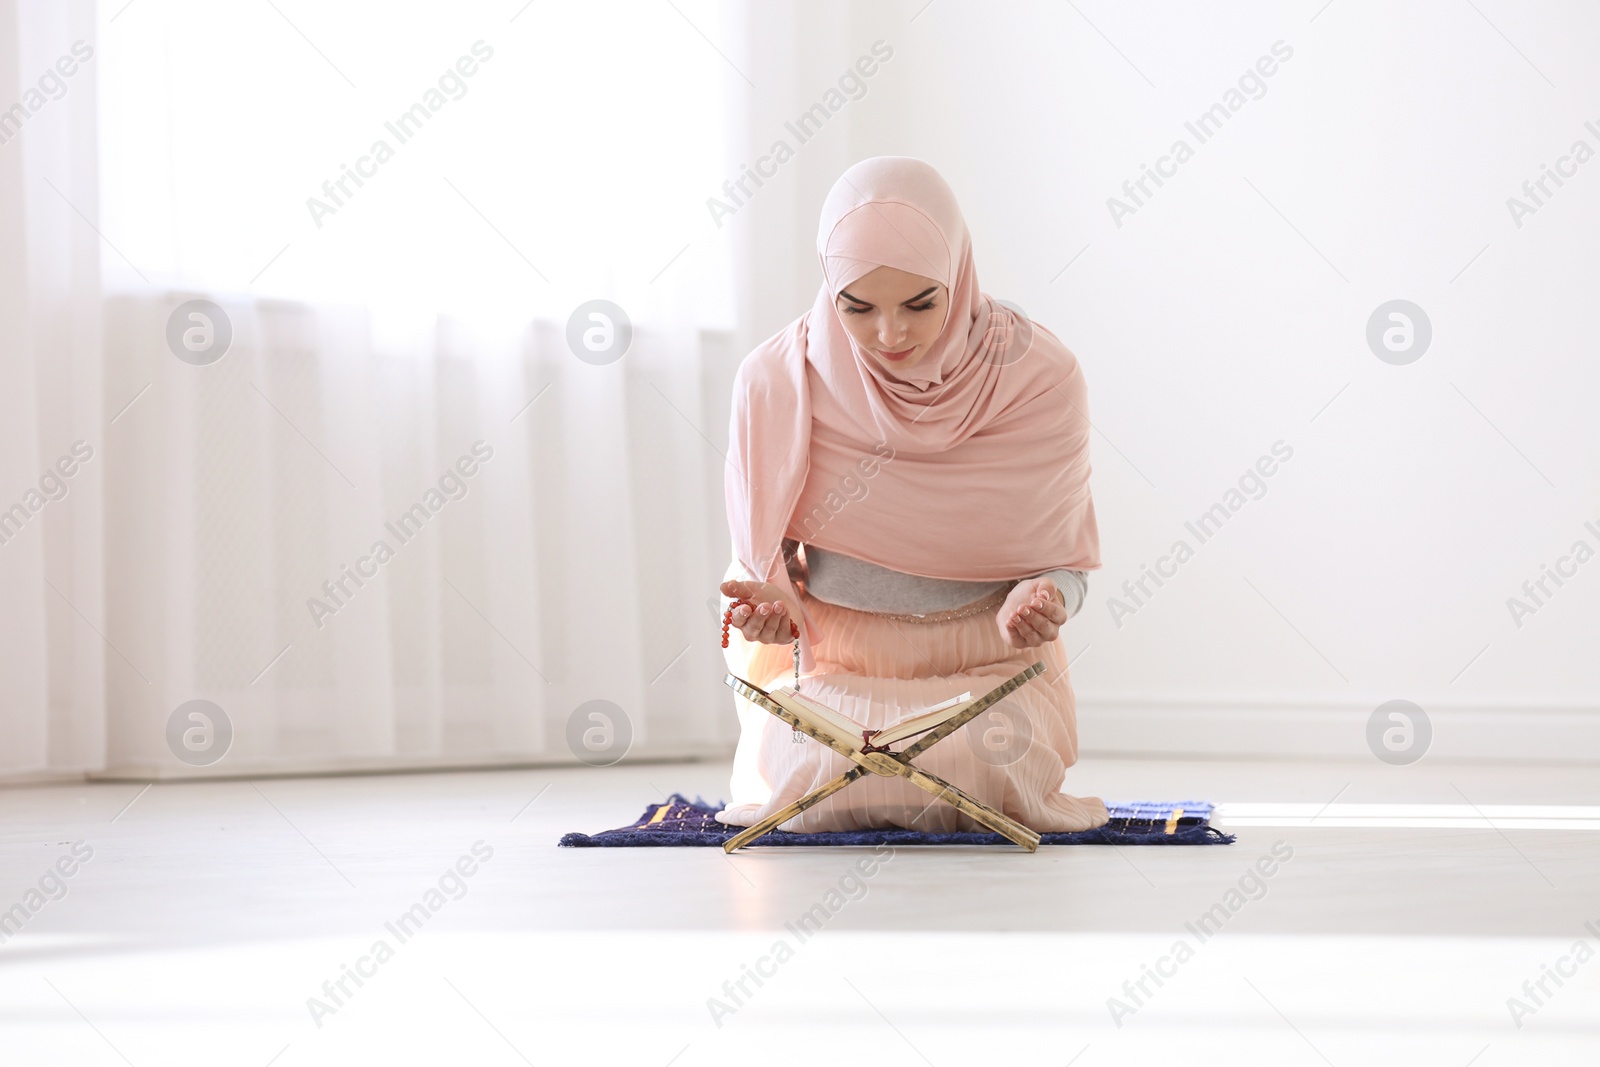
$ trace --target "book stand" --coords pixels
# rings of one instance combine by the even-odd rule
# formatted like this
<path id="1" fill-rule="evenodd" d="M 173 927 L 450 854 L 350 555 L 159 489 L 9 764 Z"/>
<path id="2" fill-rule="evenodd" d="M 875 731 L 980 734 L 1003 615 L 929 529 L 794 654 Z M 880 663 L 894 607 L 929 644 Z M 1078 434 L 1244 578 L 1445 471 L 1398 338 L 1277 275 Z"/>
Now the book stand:
<path id="1" fill-rule="evenodd" d="M 984 826 L 1005 836 L 1028 852 L 1036 851 L 1041 835 L 939 777 L 916 768 L 911 761 L 1032 678 L 1047 671 L 1043 662 L 1036 662 L 982 696 L 963 705 L 952 716 L 898 753 L 873 745 L 869 737 L 854 737 L 806 713 L 804 717 L 785 705 L 786 694 L 769 692 L 729 672 L 723 680 L 734 690 L 789 725 L 850 759 L 855 765 L 846 772 L 730 838 L 722 847 L 728 854 L 767 833 L 868 773 L 905 779 L 939 799 L 943 799 Z"/>

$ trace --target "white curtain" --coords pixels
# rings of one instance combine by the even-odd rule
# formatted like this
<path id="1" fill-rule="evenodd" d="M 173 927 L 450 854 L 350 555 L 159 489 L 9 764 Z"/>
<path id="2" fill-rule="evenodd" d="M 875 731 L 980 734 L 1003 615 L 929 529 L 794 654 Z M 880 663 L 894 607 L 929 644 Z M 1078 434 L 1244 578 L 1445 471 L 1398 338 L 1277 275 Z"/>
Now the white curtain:
<path id="1" fill-rule="evenodd" d="M 91 67 L 65 80 L 53 66 L 75 40 L 94 37 L 92 14 L 84 6 L 6 5 L 0 23 L 0 167 L 0 477 L 0 702 L 0 768 L 12 779 L 103 765 L 106 748 L 107 647 L 95 629 L 105 630 L 105 582 L 103 546 L 106 426 L 101 411 L 98 239 L 73 207 L 95 203 L 97 184 L 93 136 L 95 94 Z"/>
<path id="2" fill-rule="evenodd" d="M 732 243 L 704 207 L 725 177 L 738 74 L 716 52 L 729 30 L 714 3 L 611 4 L 592 10 L 521 2 L 442 11 L 431 5 L 0 2 L 0 105 L 23 103 L 21 126 L 0 148 L 0 508 L 20 507 L 0 549 L 0 779 L 75 774 L 153 776 L 488 764 L 729 753 L 737 729 L 723 685 L 713 596 L 728 556 L 721 487 L 728 384 L 741 352 L 732 335 Z M 621 359 L 578 358 L 567 336 L 574 309 L 599 298 L 626 309 L 633 340 Z M 220 760 L 183 762 L 168 733 L 175 711 L 199 699 L 221 708 L 234 736 Z M 179 306 L 199 299 L 221 308 L 176 328 L 232 332 L 220 359 L 182 358 L 170 327 Z M 93 53 L 52 78 L 79 41 Z M 572 743 L 600 727 L 612 748 Z"/>

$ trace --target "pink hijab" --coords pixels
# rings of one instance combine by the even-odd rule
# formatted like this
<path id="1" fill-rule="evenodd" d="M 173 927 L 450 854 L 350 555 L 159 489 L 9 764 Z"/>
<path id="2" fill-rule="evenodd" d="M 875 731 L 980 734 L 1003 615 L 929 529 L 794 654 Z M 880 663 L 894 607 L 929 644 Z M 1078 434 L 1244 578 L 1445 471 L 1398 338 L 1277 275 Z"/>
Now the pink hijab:
<path id="1" fill-rule="evenodd" d="M 752 576 L 777 585 L 800 608 L 802 668 L 815 670 L 812 648 L 823 633 L 790 581 L 780 550 L 786 537 L 908 573 L 955 580 L 1010 580 L 1058 568 L 1099 569 L 1098 529 L 1089 488 L 1089 426 L 1084 376 L 1075 357 L 1055 335 L 979 290 L 969 234 L 952 189 L 930 164 L 911 157 L 879 156 L 846 169 L 824 200 L 817 248 L 825 280 L 810 310 L 752 351 L 736 372 L 724 488 L 735 556 Z M 930 350 L 902 373 L 892 373 L 852 342 L 835 307 L 838 292 L 882 264 L 934 279 L 949 288 L 945 323 Z"/>

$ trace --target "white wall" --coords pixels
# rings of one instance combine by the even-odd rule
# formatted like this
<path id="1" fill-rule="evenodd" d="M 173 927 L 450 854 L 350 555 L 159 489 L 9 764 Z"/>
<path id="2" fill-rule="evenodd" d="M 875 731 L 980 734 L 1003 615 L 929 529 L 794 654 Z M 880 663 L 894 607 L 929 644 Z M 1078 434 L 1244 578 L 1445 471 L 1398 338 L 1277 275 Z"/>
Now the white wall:
<path id="1" fill-rule="evenodd" d="M 1088 371 L 1103 563 L 1068 634 L 1085 751 L 1366 753 L 1365 724 L 1375 705 L 1395 697 L 1415 701 L 1432 717 L 1436 757 L 1596 758 L 1600 751 L 1600 559 L 1591 560 L 1518 626 L 1506 601 L 1581 540 L 1600 552 L 1600 384 L 1593 314 L 1600 271 L 1600 157 L 1587 162 L 1518 226 L 1506 202 L 1581 141 L 1600 152 L 1600 10 L 1585 4 L 1432 3 L 1232 4 L 1224 11 L 1103 3 L 912 3 L 811 5 L 797 53 L 759 65 L 749 135 L 763 148 L 880 37 L 895 49 L 867 91 L 756 196 L 736 223 L 764 265 L 747 300 L 752 344 L 803 312 L 817 286 L 813 233 L 822 196 L 844 165 L 871 154 L 914 154 L 937 165 L 963 198 L 984 291 L 1019 304 L 1071 346 Z M 1379 304 L 1398 298 L 1419 304 L 1433 325 L 1430 348 L 1410 365 L 1383 363 L 1367 345 L 1367 321 Z M 1185 529 L 1281 440 L 1293 454 L 1207 543 Z M 1206 143 L 1186 129 L 1280 41 L 1293 53 Z M 1182 137 L 1194 156 L 1118 226 L 1106 202 Z M 1115 621 L 1107 601 L 1184 538 L 1195 554 L 1132 615 Z M 764 20 L 757 41 L 786 31 Z"/>

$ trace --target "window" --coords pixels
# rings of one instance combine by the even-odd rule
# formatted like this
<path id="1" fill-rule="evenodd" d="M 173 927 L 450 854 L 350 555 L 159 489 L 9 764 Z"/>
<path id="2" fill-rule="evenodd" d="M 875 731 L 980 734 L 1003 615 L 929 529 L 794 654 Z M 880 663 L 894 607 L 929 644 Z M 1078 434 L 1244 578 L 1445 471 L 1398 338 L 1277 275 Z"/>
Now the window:
<path id="1" fill-rule="evenodd" d="M 743 84 L 709 43 L 723 37 L 718 7 L 712 2 L 568 4 L 319 4 L 297 0 L 225 5 L 188 0 L 110 0 L 101 7 L 100 67 L 101 228 L 115 249 L 102 257 L 106 289 L 187 289 L 503 319 L 565 318 L 574 306 L 600 296 L 622 303 L 635 319 L 667 316 L 727 327 L 733 318 L 727 230 L 717 230 L 704 205 L 724 181 L 729 92 Z"/>

